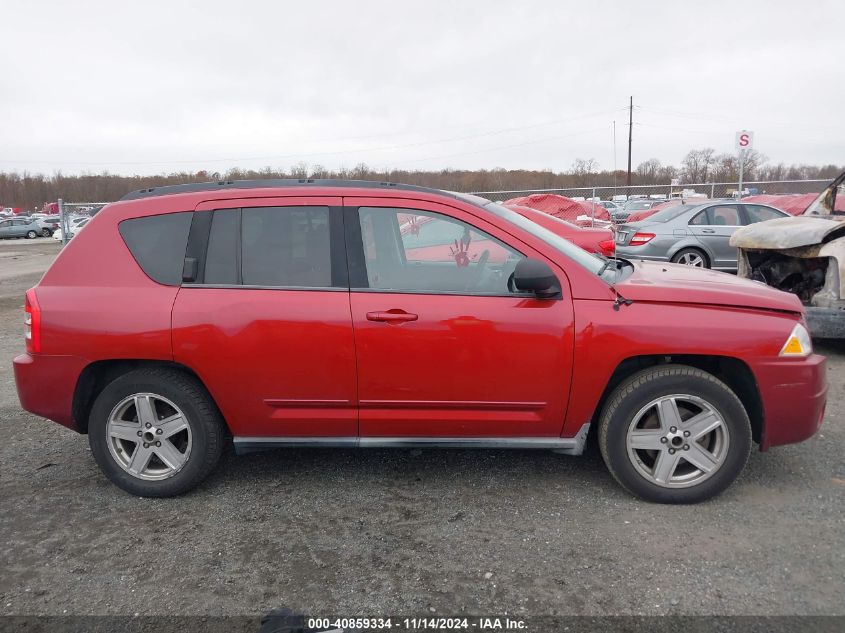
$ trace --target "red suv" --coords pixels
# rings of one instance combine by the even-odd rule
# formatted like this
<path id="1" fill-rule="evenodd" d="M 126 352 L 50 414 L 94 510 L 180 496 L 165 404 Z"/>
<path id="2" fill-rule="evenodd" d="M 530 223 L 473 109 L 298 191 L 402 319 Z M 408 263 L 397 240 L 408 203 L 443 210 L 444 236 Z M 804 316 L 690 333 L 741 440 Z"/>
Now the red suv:
<path id="1" fill-rule="evenodd" d="M 22 407 L 89 436 L 92 453 L 108 478 L 137 496 L 170 496 L 192 489 L 212 471 L 230 436 L 238 452 L 285 446 L 531 448 L 580 455 L 592 430 L 611 473 L 632 493 L 659 502 L 695 502 L 722 492 L 742 470 L 754 440 L 762 448 L 806 440 L 820 428 L 826 400 L 825 359 L 813 354 L 798 297 L 735 276 L 677 265 L 608 259 L 588 253 L 512 210 L 478 197 L 386 183 L 286 180 L 207 183 L 137 191 L 103 209 L 60 254 L 38 285 L 26 293 L 27 351 L 13 362 Z M 444 247 L 420 246 L 420 236 L 447 235 Z"/>

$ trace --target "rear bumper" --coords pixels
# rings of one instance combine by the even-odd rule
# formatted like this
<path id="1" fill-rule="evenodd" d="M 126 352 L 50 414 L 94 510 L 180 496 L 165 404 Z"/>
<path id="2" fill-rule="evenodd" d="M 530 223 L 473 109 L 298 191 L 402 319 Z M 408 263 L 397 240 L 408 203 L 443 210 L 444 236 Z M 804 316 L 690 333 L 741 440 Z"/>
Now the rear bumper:
<path id="1" fill-rule="evenodd" d="M 764 428 L 760 449 L 766 451 L 769 447 L 801 442 L 815 434 L 821 426 L 825 410 L 827 395 L 826 360 L 823 356 L 814 354 L 803 360 L 777 359 L 761 362 L 755 366 L 754 371 L 758 382 L 764 413 Z"/>
<path id="2" fill-rule="evenodd" d="M 633 247 L 618 245 L 616 245 L 616 257 L 632 260 L 640 260 L 662 262 L 669 262 L 670 258 L 664 254 L 665 255 L 658 255 L 645 252 L 638 246 Z"/>
<path id="3" fill-rule="evenodd" d="M 18 396 L 22 407 L 33 414 L 49 419 L 74 430 L 79 430 L 73 418 L 73 399 L 76 386 L 81 372 L 88 363 L 85 359 L 73 356 L 54 356 L 38 354 L 32 355 L 27 353 L 17 356 L 13 361 L 15 379 Z"/>

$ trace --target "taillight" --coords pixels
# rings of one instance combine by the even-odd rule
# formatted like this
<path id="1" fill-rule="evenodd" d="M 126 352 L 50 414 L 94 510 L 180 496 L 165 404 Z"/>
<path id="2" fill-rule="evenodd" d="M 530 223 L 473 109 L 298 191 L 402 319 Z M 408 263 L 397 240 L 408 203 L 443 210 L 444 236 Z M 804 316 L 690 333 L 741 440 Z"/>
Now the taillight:
<path id="1" fill-rule="evenodd" d="M 610 257 L 614 256 L 615 250 L 615 240 L 611 238 L 611 239 L 600 241 L 598 245 L 603 255 Z"/>
<path id="2" fill-rule="evenodd" d="M 25 330 L 26 348 L 27 352 L 34 353 L 40 352 L 41 344 L 40 338 L 41 312 L 34 289 L 31 289 L 26 292 L 25 303 Z"/>
<path id="3" fill-rule="evenodd" d="M 656 235 L 651 233 L 647 233 L 637 232 L 632 237 L 629 243 L 629 246 L 636 246 L 645 244 L 653 239 Z"/>

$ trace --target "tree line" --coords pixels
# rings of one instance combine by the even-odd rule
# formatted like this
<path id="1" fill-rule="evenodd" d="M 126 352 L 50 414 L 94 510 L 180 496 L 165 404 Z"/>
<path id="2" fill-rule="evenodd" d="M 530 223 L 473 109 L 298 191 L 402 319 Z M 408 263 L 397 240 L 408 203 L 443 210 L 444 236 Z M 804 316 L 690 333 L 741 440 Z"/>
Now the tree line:
<path id="1" fill-rule="evenodd" d="M 287 169 L 267 168 L 257 170 L 236 168 L 221 172 L 200 170 L 153 175 L 119 175 L 106 172 L 95 174 L 65 175 L 60 172 L 51 175 L 10 172 L 0 172 L 0 205 L 35 209 L 61 198 L 68 202 L 96 202 L 115 201 L 130 191 L 151 187 L 209 181 L 274 178 L 322 178 L 390 181 L 462 192 L 485 191 L 555 189 L 601 186 L 625 186 L 627 173 L 623 170 L 603 170 L 595 159 L 578 159 L 566 171 L 495 169 L 470 170 L 446 169 L 428 171 L 414 170 L 377 170 L 362 163 L 354 167 L 331 170 L 320 165 L 301 162 Z M 713 148 L 702 148 L 689 151 L 679 166 L 664 165 L 655 157 L 640 163 L 632 174 L 632 185 L 667 185 L 677 178 L 681 183 L 734 182 L 738 179 L 739 165 L 736 154 L 717 154 Z M 845 167 L 834 165 L 800 165 L 770 164 L 762 154 L 752 150 L 744 156 L 744 180 L 749 181 L 831 179 L 843 171 Z"/>

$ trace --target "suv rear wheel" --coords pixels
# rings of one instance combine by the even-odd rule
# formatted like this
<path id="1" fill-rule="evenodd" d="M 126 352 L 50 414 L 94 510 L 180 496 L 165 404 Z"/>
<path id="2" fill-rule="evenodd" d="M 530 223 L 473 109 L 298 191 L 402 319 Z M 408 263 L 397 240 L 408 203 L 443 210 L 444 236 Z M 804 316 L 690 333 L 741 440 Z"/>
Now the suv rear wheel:
<path id="1" fill-rule="evenodd" d="M 161 368 L 150 368 L 132 371 L 114 380 L 97 397 L 89 418 L 89 442 L 96 461 L 108 478 L 123 490 L 139 496 L 154 497 L 175 496 L 196 487 L 215 467 L 220 457 L 225 439 L 225 425 L 219 412 L 201 383 L 191 376 L 176 370 Z"/>
<path id="2" fill-rule="evenodd" d="M 634 494 L 648 500 L 665 503 L 695 503 L 718 495 L 736 479 L 748 461 L 751 445 L 751 430 L 749 418 L 740 400 L 728 386 L 709 373 L 684 365 L 663 365 L 638 372 L 618 386 L 608 399 L 599 423 L 599 443 L 604 460 L 616 480 Z"/>

